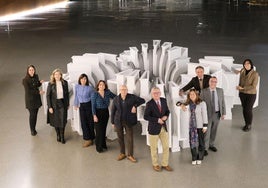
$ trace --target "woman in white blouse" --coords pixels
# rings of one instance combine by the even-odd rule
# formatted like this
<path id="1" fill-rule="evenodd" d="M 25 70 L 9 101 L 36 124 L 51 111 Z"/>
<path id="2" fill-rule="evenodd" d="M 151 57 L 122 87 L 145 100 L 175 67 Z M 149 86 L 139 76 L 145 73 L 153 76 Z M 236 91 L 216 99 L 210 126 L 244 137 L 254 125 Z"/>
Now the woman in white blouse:
<path id="1" fill-rule="evenodd" d="M 62 71 L 59 69 L 55 69 L 52 73 L 47 89 L 47 96 L 48 114 L 47 123 L 48 123 L 55 128 L 57 135 L 57 141 L 63 143 L 61 144 L 65 144 L 64 132 L 67 121 L 67 111 L 69 107 L 69 99 L 68 82 L 62 78 Z"/>

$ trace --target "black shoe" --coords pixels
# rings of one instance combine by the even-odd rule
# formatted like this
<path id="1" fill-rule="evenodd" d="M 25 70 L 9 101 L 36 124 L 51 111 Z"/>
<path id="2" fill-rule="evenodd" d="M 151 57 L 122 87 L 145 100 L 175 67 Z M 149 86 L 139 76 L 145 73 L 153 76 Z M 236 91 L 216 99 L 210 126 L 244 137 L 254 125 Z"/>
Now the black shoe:
<path id="1" fill-rule="evenodd" d="M 251 125 L 246 125 L 243 127 L 243 131 L 246 132 L 250 131 L 251 129 Z"/>
<path id="2" fill-rule="evenodd" d="M 34 136 L 38 135 L 37 134 L 37 131 L 35 130 L 33 131 L 31 131 L 31 135 Z"/>
<path id="3" fill-rule="evenodd" d="M 204 152 L 204 156 L 207 156 L 208 155 L 208 151 L 206 149 Z"/>
<path id="4" fill-rule="evenodd" d="M 244 131 L 246 131 L 248 128 L 248 126 L 246 125 L 241 129 Z"/>
<path id="5" fill-rule="evenodd" d="M 62 144 L 65 144 L 66 142 L 64 136 L 61 136 L 61 140 L 60 140 Z"/>
<path id="6" fill-rule="evenodd" d="M 96 147 L 96 151 L 99 153 L 102 153 L 103 151 L 102 147 L 101 149 L 97 148 Z"/>
<path id="7" fill-rule="evenodd" d="M 214 146 L 212 146 L 208 148 L 210 149 L 210 150 L 214 152 L 217 152 L 217 148 Z"/>

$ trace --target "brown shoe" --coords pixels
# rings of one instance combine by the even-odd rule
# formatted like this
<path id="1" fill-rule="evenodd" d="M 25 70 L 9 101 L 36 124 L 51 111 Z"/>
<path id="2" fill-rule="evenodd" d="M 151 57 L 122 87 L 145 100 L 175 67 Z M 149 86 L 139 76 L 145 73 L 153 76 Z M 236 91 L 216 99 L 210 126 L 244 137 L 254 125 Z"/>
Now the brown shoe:
<path id="1" fill-rule="evenodd" d="M 117 159 L 118 161 L 122 160 L 126 158 L 126 155 L 121 153 L 120 153 Z"/>
<path id="2" fill-rule="evenodd" d="M 158 165 L 154 166 L 153 165 L 153 169 L 158 172 L 159 172 L 161 171 L 161 167 Z"/>
<path id="3" fill-rule="evenodd" d="M 85 142 L 83 144 L 84 149 L 86 147 L 87 147 L 91 146 L 93 143 L 93 141 L 91 140 L 85 140 Z"/>
<path id="4" fill-rule="evenodd" d="M 162 166 L 162 168 L 168 171 L 173 171 L 173 169 L 169 166 Z"/>
<path id="5" fill-rule="evenodd" d="M 137 161 L 133 156 L 128 156 L 127 159 L 134 163 L 138 162 Z"/>

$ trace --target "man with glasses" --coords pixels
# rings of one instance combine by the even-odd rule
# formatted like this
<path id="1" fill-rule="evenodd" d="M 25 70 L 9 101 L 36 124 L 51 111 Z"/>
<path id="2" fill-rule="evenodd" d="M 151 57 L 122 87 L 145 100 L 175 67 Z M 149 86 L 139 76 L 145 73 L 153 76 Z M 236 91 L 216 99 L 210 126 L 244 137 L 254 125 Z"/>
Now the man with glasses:
<path id="1" fill-rule="evenodd" d="M 208 125 L 207 130 L 205 136 L 205 156 L 208 155 L 207 149 L 208 150 L 209 149 L 214 152 L 217 152 L 217 148 L 214 145 L 214 144 L 216 137 L 219 121 L 220 119 L 224 119 L 226 114 L 226 110 L 223 89 L 221 88 L 216 87 L 217 83 L 217 78 L 213 75 L 209 80 L 209 87 L 205 89 L 202 90 L 200 96 L 202 100 L 206 102 L 207 106 L 208 120 Z"/>
<path id="2" fill-rule="evenodd" d="M 149 138 L 151 154 L 153 169 L 158 172 L 163 168 L 164 169 L 168 171 L 172 171 L 173 170 L 169 165 L 169 142 L 166 122 L 168 118 L 170 112 L 165 98 L 160 97 L 161 95 L 160 89 L 157 87 L 153 87 L 151 90 L 152 99 L 151 100 L 147 102 L 144 114 L 144 119 L 148 121 L 148 126 Z M 162 160 L 161 164 L 162 168 L 160 166 L 158 163 L 158 155 L 157 153 L 158 141 L 160 139 L 163 149 Z"/>

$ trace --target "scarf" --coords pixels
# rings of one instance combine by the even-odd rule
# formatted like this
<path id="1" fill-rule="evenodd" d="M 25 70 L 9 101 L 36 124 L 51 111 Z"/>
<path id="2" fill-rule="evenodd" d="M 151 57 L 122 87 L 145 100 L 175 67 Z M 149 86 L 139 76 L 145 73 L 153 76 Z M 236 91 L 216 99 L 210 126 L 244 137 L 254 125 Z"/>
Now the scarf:
<path id="1" fill-rule="evenodd" d="M 190 101 L 189 107 L 190 105 L 190 118 L 189 135 L 190 136 L 189 139 L 191 148 L 194 148 L 198 146 L 198 135 L 197 131 L 196 116 L 195 112 L 196 106 L 196 104 L 195 104 L 191 102 Z"/>

